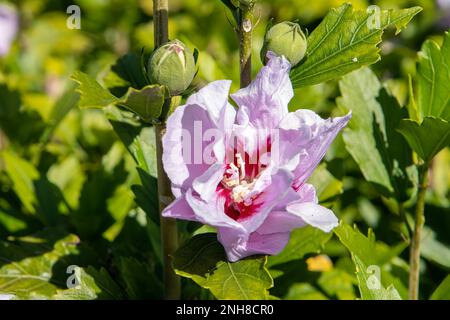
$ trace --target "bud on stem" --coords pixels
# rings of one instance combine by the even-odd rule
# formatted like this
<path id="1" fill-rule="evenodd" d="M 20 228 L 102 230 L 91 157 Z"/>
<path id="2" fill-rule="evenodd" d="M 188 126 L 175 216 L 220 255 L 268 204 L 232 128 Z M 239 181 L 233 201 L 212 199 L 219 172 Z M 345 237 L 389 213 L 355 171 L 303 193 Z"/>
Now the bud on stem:
<path id="1" fill-rule="evenodd" d="M 261 59 L 264 64 L 268 50 L 271 51 L 280 56 L 282 55 L 294 66 L 298 64 L 302 60 L 306 53 L 307 47 L 307 42 L 306 37 L 302 31 L 299 24 L 291 22 L 282 22 L 271 27 L 267 32 L 265 36 L 264 45 L 261 51 Z"/>
<path id="2" fill-rule="evenodd" d="M 175 40 L 163 45 L 156 50 L 152 55 L 149 61 L 148 71 L 150 80 L 152 83 L 166 86 L 169 90 L 171 96 L 180 94 L 188 88 L 195 75 L 195 60 L 193 54 L 190 49 L 185 46 L 180 40 Z"/>

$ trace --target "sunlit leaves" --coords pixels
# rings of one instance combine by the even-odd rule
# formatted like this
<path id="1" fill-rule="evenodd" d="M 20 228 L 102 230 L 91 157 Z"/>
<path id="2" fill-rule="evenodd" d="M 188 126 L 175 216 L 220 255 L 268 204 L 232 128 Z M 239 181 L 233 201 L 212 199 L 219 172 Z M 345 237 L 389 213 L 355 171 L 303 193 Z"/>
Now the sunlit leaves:
<path id="1" fill-rule="evenodd" d="M 269 272 L 265 269 L 266 257 L 251 257 L 232 263 L 227 261 L 223 247 L 217 240 L 217 235 L 212 233 L 206 233 L 195 236 L 179 248 L 174 257 L 174 267 L 178 275 L 190 278 L 198 284 L 203 287 L 210 290 L 217 299 L 235 299 L 239 300 L 268 299 L 268 289 L 274 284 Z"/>
<path id="2" fill-rule="evenodd" d="M 341 223 L 334 231 L 342 243 L 350 252 L 355 265 L 357 277 L 362 300 L 376 300 L 380 299 L 384 300 L 401 299 L 399 294 L 393 283 L 394 279 L 388 273 L 385 277 L 382 269 L 383 265 L 387 263 L 394 257 L 403 251 L 406 246 L 402 244 L 393 247 L 392 249 L 380 243 L 375 242 L 374 235 L 370 229 L 368 237 L 360 233 L 357 229 L 345 224 Z"/>
<path id="3" fill-rule="evenodd" d="M 419 60 L 417 74 L 418 95 L 417 104 L 421 117 L 435 117 L 450 121 L 450 36 L 450 32 L 447 32 L 444 37 L 443 43 L 441 48 L 435 41 L 431 40 L 425 41 L 419 54 Z"/>
<path id="4" fill-rule="evenodd" d="M 45 299 L 49 299 L 56 293 L 58 288 L 63 288 L 67 285 L 59 279 L 57 280 L 53 272 L 56 263 L 65 256 L 77 253 L 77 244 L 80 240 L 75 236 L 69 235 L 60 240 L 53 242 L 51 238 L 43 239 L 39 237 L 28 237 L 14 241 L 0 241 L 0 292 L 14 295 L 16 298 L 27 299 L 34 298 Z"/>
<path id="5" fill-rule="evenodd" d="M 375 74 L 370 69 L 365 68 L 346 75 L 339 83 L 342 96 L 337 101 L 339 106 L 352 111 L 352 119 L 342 135 L 347 149 L 358 164 L 366 180 L 374 184 L 387 196 L 395 195 L 398 200 L 404 200 L 408 199 L 407 188 L 412 185 L 408 167 L 413 164 L 412 153 L 405 140 L 396 130 L 403 118 L 407 118 L 407 109 L 400 107 L 396 99 L 390 95 L 381 85 Z"/>
<path id="6" fill-rule="evenodd" d="M 450 123 L 447 121 L 442 119 L 429 117 L 425 117 L 422 123 L 420 124 L 412 120 L 402 120 L 398 130 L 406 139 L 411 147 L 425 162 L 429 163 L 434 156 L 441 150 L 450 144 Z"/>
<path id="7" fill-rule="evenodd" d="M 430 298 L 432 300 L 450 300 L 450 275 L 448 275 L 442 282 L 438 287 L 433 293 Z"/>
<path id="8" fill-rule="evenodd" d="M 102 267 L 99 271 L 92 267 L 85 268 L 87 269 L 80 268 L 76 271 L 78 284 L 74 287 L 63 290 L 59 289 L 55 295 L 50 298 L 60 300 L 84 300 L 105 299 L 109 300 L 116 299 L 120 299 L 123 297 L 123 293 L 121 289 L 114 281 L 106 270 Z"/>
<path id="9" fill-rule="evenodd" d="M 33 166 L 27 161 L 8 151 L 3 151 L 0 155 L 5 164 L 5 169 L 13 183 L 13 188 L 20 199 L 23 205 L 28 212 L 34 212 L 35 210 L 34 206 L 37 202 L 35 193 L 34 180 L 39 179 L 39 173 L 34 166 Z"/>
<path id="10" fill-rule="evenodd" d="M 352 255 L 353 260 L 356 266 L 356 273 L 358 281 L 360 291 L 361 295 L 361 299 L 366 300 L 402 300 L 398 292 L 392 284 L 385 288 L 382 286 L 380 279 L 380 275 L 377 275 L 374 268 L 372 272 L 365 263 L 356 255 Z"/>
<path id="11" fill-rule="evenodd" d="M 281 253 L 275 256 L 269 257 L 269 266 L 275 266 L 275 265 L 303 258 L 306 254 L 313 253 L 318 253 L 322 249 L 324 244 L 331 238 L 332 234 L 330 233 L 326 233 L 316 228 L 315 228 L 309 226 L 295 230 L 291 234 L 290 241 Z"/>
<path id="12" fill-rule="evenodd" d="M 444 148 L 450 145 L 450 48 L 450 34 L 448 31 L 444 36 L 442 47 L 432 40 L 427 40 L 423 45 L 420 53 L 417 74 L 417 85 L 418 89 L 417 102 L 415 106 L 414 99 L 410 91 L 410 100 L 417 109 L 409 108 L 412 110 L 417 110 L 418 118 L 411 114 L 412 120 L 402 120 L 399 130 L 404 136 L 411 147 L 428 166 L 434 156 Z"/>
<path id="13" fill-rule="evenodd" d="M 353 9 L 352 4 L 345 4 L 340 7 L 332 9 L 308 38 L 307 58 L 301 65 L 291 71 L 291 79 L 294 87 L 311 85 L 337 78 L 361 67 L 376 63 L 380 58 L 378 45 L 385 29 L 390 26 L 395 26 L 398 34 L 404 28 L 414 16 L 422 10 L 420 7 L 398 10 L 385 10 L 366 12 Z M 379 19 L 379 26 L 375 20 Z"/>
<path id="14" fill-rule="evenodd" d="M 78 89 L 81 96 L 79 104 L 80 108 L 105 108 L 109 106 L 116 105 L 124 107 L 134 112 L 145 121 L 149 122 L 157 119 L 160 115 L 163 104 L 166 90 L 163 86 L 155 85 L 149 85 L 139 90 L 133 88 L 129 88 L 126 94 L 120 98 L 116 97 L 106 89 L 105 89 L 94 79 L 88 75 L 77 70 L 73 76 L 73 79 L 80 85 Z"/>

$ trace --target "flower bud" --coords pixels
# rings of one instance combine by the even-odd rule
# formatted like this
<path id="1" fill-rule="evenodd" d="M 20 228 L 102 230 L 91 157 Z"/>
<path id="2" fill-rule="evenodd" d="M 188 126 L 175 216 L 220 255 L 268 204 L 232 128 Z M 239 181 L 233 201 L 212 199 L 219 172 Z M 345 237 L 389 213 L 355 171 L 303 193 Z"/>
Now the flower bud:
<path id="1" fill-rule="evenodd" d="M 289 22 L 282 22 L 271 27 L 267 32 L 265 36 L 264 45 L 261 51 L 261 58 L 264 64 L 265 63 L 266 55 L 269 50 L 280 56 L 283 54 L 293 67 L 298 64 L 306 54 L 307 46 L 307 42 L 306 37 L 297 23 Z"/>
<path id="2" fill-rule="evenodd" d="M 166 86 L 169 90 L 172 96 L 180 94 L 188 88 L 194 77 L 196 72 L 195 67 L 195 62 L 193 54 L 190 49 L 185 46 L 180 40 L 174 40 L 158 48 L 152 55 L 149 61 L 148 72 L 150 81 L 154 84 L 158 84 Z"/>

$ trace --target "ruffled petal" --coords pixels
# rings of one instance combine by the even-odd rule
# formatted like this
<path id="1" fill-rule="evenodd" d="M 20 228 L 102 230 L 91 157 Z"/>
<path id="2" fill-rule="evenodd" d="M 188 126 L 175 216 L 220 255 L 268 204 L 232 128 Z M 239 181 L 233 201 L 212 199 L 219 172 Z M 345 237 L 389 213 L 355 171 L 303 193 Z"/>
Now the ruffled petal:
<path id="1" fill-rule="evenodd" d="M 186 105 L 199 105 L 206 109 L 213 120 L 217 123 L 219 123 L 223 110 L 228 103 L 228 97 L 231 85 L 231 80 L 219 80 L 210 83 L 201 89 L 197 92 L 191 95 L 187 100 Z"/>
<path id="2" fill-rule="evenodd" d="M 293 89 L 289 78 L 290 64 L 284 57 L 279 57 L 269 52 L 269 61 L 267 65 L 261 69 L 256 78 L 248 87 L 242 89 L 231 95 L 234 101 L 241 107 L 247 107 L 249 120 L 255 127 L 264 128 L 275 128 L 278 123 L 288 112 L 288 104 L 293 96 Z"/>
<path id="3" fill-rule="evenodd" d="M 282 120 L 277 131 L 277 135 L 272 147 L 271 159 L 276 165 L 293 171 L 295 178 L 295 186 L 298 187 L 306 181 L 323 158 L 328 148 L 339 132 L 348 122 L 351 117 L 351 113 L 343 117 L 331 118 L 326 120 L 321 118 L 313 111 L 301 109 L 287 115 Z"/>
<path id="4" fill-rule="evenodd" d="M 184 196 L 183 195 L 178 198 L 174 200 L 171 204 L 164 209 L 162 213 L 162 216 L 168 218 L 173 218 L 192 221 L 197 221 L 196 217 L 193 211 L 187 202 Z"/>
<path id="5" fill-rule="evenodd" d="M 216 190 L 218 185 L 223 178 L 225 170 L 225 166 L 221 164 L 214 164 L 203 174 L 195 179 L 193 182 L 193 188 L 199 195 L 202 200 L 207 201 L 211 201 L 215 198 L 216 194 Z"/>
<path id="6" fill-rule="evenodd" d="M 228 95 L 231 81 L 223 81 L 211 82 L 188 99 L 187 104 L 176 108 L 167 121 L 167 129 L 163 139 L 163 160 L 164 168 L 172 183 L 172 190 L 177 197 L 191 187 L 193 181 L 207 170 L 213 163 L 222 162 L 225 156 L 225 140 L 226 128 L 231 128 L 234 122 L 235 110 L 228 102 Z"/>
<path id="7" fill-rule="evenodd" d="M 289 233 L 278 233 L 263 235 L 256 232 L 251 234 L 250 236 L 242 235 L 236 235 L 232 230 L 225 228 L 218 229 L 218 240 L 223 245 L 229 261 L 234 262 L 251 255 L 262 254 L 275 255 L 282 251 L 288 242 L 290 237 Z"/>
<path id="8" fill-rule="evenodd" d="M 191 185 L 193 180 L 207 170 L 210 165 L 203 162 L 203 155 L 198 145 L 199 143 L 201 148 L 208 146 L 203 141 L 202 136 L 206 130 L 216 128 L 215 124 L 209 116 L 208 112 L 203 108 L 197 105 L 185 105 L 177 108 L 167 122 L 167 130 L 163 138 L 163 162 L 164 168 L 174 187 L 184 191 Z"/>
<path id="9" fill-rule="evenodd" d="M 303 219 L 286 211 L 272 211 L 262 225 L 258 228 L 257 232 L 261 234 L 267 234 L 287 232 L 291 232 L 292 230 L 306 226 L 307 224 Z"/>
<path id="10" fill-rule="evenodd" d="M 291 173 L 282 169 L 273 169 L 275 170 L 266 169 L 256 182 L 252 192 L 252 193 L 247 196 L 257 195 L 252 204 L 256 211 L 251 216 L 244 220 L 240 221 L 242 225 L 247 231 L 249 233 L 256 231 L 264 222 L 275 206 L 280 204 L 285 198 L 286 194 L 290 191 L 293 177 Z"/>
<path id="11" fill-rule="evenodd" d="M 308 202 L 294 202 L 289 204 L 286 208 L 288 212 L 302 219 L 303 221 L 312 226 L 320 229 L 325 232 L 329 232 L 338 225 L 338 219 L 330 209 L 324 207 L 314 203 Z"/>
<path id="12" fill-rule="evenodd" d="M 189 205 L 192 209 L 195 214 L 197 220 L 202 223 L 218 228 L 221 227 L 230 228 L 238 232 L 246 232 L 242 225 L 228 216 L 224 212 L 224 208 L 225 200 L 223 197 L 217 196 L 213 199 L 209 201 L 203 201 L 198 195 L 194 195 L 193 189 L 189 189 L 186 194 L 186 199 Z"/>
<path id="13" fill-rule="evenodd" d="M 308 202 L 317 203 L 318 201 L 315 189 L 311 184 L 304 184 L 296 192 L 292 189 L 278 205 L 270 213 L 262 225 L 257 230 L 258 233 L 263 234 L 267 234 L 283 232 L 289 232 L 295 229 L 306 226 L 307 224 L 301 217 L 292 214 L 286 210 L 286 204 L 297 202 L 301 203 Z"/>

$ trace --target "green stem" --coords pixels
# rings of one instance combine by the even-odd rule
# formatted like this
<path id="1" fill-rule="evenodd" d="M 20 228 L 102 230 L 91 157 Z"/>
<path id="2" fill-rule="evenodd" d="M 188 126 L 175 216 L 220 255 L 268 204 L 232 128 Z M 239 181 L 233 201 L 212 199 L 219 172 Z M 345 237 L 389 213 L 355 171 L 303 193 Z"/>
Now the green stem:
<path id="1" fill-rule="evenodd" d="M 240 47 L 240 86 L 241 88 L 245 87 L 249 85 L 251 81 L 251 64 L 252 42 L 252 33 L 253 29 L 252 18 L 252 7 L 244 7 L 239 9 L 238 20 L 239 27 L 238 31 Z"/>
<path id="2" fill-rule="evenodd" d="M 415 216 L 415 222 L 414 231 L 410 248 L 410 263 L 409 286 L 409 300 L 417 300 L 419 296 L 420 252 L 420 246 L 422 230 L 425 222 L 424 208 L 425 206 L 425 197 L 428 185 L 427 186 L 428 174 L 428 166 L 425 165 L 419 172 L 419 185 Z"/>
<path id="3" fill-rule="evenodd" d="M 160 215 L 160 226 L 163 261 L 164 285 L 165 299 L 180 299 L 180 294 L 181 288 L 180 279 L 175 273 L 172 267 L 171 259 L 178 246 L 178 238 L 177 225 L 174 219 L 165 218 Z M 163 116 L 160 123 L 155 126 L 156 147 L 157 157 L 158 187 L 159 207 L 160 213 L 173 199 L 170 186 L 170 181 L 164 170 L 162 162 L 162 138 L 166 129 L 166 123 L 167 111 L 170 107 L 170 99 L 166 99 L 163 109 Z M 168 42 L 168 0 L 153 0 L 154 10 L 154 37 L 155 47 L 158 47 Z"/>

